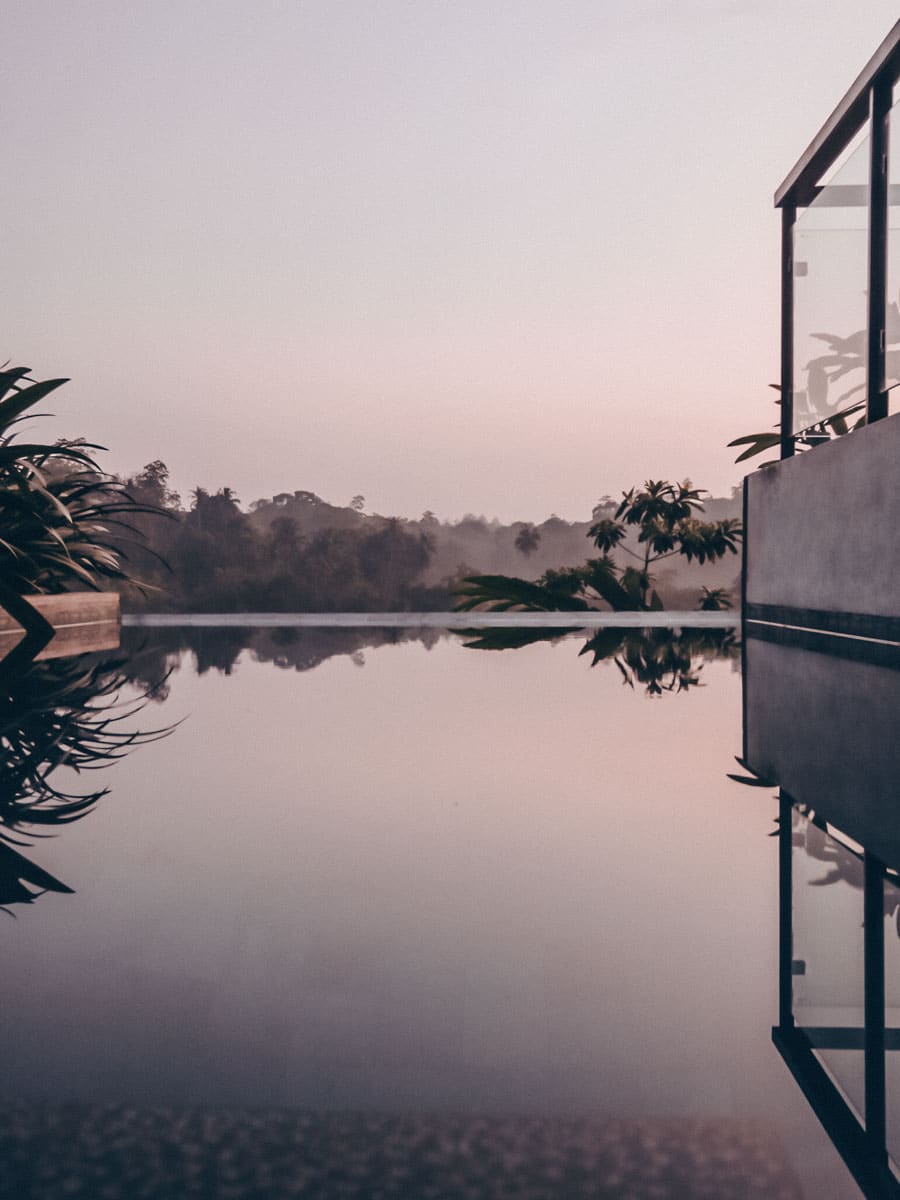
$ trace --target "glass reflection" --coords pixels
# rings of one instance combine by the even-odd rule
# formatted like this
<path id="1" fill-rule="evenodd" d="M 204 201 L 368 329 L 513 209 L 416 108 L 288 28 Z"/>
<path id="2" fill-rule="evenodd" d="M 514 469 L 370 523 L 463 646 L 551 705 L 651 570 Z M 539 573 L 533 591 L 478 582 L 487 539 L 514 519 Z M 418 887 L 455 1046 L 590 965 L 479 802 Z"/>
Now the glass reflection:
<path id="1" fill-rule="evenodd" d="M 894 389 L 900 381 L 900 102 L 896 102 L 889 113 L 888 134 L 888 214 L 886 299 L 885 388 Z M 900 401 L 900 394 L 895 393 L 889 397 L 890 411 L 895 412 Z"/>
<path id="2" fill-rule="evenodd" d="M 792 811 L 793 883 L 793 1008 L 796 1024 L 805 1030 L 818 1056 L 861 1118 L 865 1113 L 864 1059 L 862 1041 L 857 1047 L 836 1046 L 828 1031 L 836 1029 L 864 1029 L 863 870 L 862 857 L 833 835 L 816 815 L 795 806 Z"/>
<path id="3" fill-rule="evenodd" d="M 886 1044 L 889 1051 L 886 1056 L 886 1122 L 887 1150 L 895 1166 L 900 1166 L 900 1052 L 900 1043 L 893 1040 L 900 1032 L 900 882 L 895 872 L 890 872 L 884 882 L 884 900 L 886 924 L 885 959 L 885 1008 Z"/>
<path id="4" fill-rule="evenodd" d="M 900 883 L 898 879 L 897 746 L 893 732 L 900 707 L 900 665 L 895 646 L 783 628 L 776 632 L 748 621 L 746 628 L 744 664 L 744 766 L 751 776 L 740 781 L 779 788 L 779 1020 L 773 1031 L 773 1041 L 867 1198 L 896 1196 L 898 1183 L 888 1166 L 900 1149 L 900 1060 Z M 835 737 L 852 713 L 854 738 Z"/>
<path id="5" fill-rule="evenodd" d="M 793 269 L 794 279 L 794 432 L 806 435 L 797 439 L 800 446 L 844 433 L 860 419 L 865 399 L 866 362 L 869 160 L 869 137 L 865 137 L 836 172 L 819 188 L 817 197 L 798 217 L 794 227 Z"/>

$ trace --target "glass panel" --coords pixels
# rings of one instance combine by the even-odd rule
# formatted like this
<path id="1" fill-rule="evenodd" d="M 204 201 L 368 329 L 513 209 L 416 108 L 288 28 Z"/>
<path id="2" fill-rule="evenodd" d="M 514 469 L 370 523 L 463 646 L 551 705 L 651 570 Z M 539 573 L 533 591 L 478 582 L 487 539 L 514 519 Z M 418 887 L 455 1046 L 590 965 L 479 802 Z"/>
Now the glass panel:
<path id="1" fill-rule="evenodd" d="M 889 115 L 888 146 L 888 202 L 887 279 L 886 348 L 885 363 L 886 387 L 890 389 L 900 384 L 900 101 L 893 106 Z M 900 410 L 900 392 L 896 392 L 889 398 L 891 412 Z"/>
<path id="2" fill-rule="evenodd" d="M 867 270 L 869 139 L 866 135 L 842 165 L 822 184 L 814 202 L 798 216 L 794 229 L 793 253 L 794 287 L 794 432 L 812 430 L 797 448 L 844 431 L 841 414 L 845 413 L 850 429 L 863 412 L 846 411 L 864 405 L 867 313 Z M 819 424 L 837 418 L 837 427 Z"/>
<path id="3" fill-rule="evenodd" d="M 884 896 L 885 910 L 885 989 L 886 1019 L 886 1087 L 887 1142 L 888 1151 L 894 1163 L 900 1166 L 900 881 L 889 875 L 885 882 Z"/>
<path id="4" fill-rule="evenodd" d="M 793 1009 L 796 1024 L 807 1032 L 822 1062 L 860 1117 L 864 1112 L 864 1055 L 862 1039 L 864 1015 L 863 866 L 860 857 L 795 808 L 793 816 Z M 846 1048 L 848 1029 L 858 1030 L 858 1047 Z M 842 1031 L 838 1038 L 829 1034 L 831 1030 Z"/>

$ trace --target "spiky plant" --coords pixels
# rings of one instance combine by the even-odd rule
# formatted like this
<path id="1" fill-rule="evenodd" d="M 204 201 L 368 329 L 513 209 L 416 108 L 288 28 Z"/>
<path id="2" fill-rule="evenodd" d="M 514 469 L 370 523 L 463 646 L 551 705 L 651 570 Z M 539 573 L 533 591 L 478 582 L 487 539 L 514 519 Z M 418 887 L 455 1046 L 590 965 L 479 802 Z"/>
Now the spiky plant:
<path id="1" fill-rule="evenodd" d="M 80 657 L 36 662 L 0 686 L 0 840 L 16 841 L 25 829 L 32 838 L 38 830 L 69 823 L 88 813 L 109 789 L 71 790 L 75 774 L 102 768 L 122 757 L 132 747 L 167 735 L 169 728 L 136 731 L 130 724 L 147 697 L 141 696 L 129 704 L 119 699 L 128 682 L 123 661 Z M 65 783 L 52 778 L 60 768 L 66 768 Z"/>
<path id="2" fill-rule="evenodd" d="M 0 579 L 5 588 L 20 595 L 61 592 L 80 586 L 99 590 L 106 581 L 128 580 L 122 547 L 134 533 L 127 516 L 156 510 L 133 501 L 120 481 L 101 470 L 92 454 L 104 448 L 92 443 L 63 439 L 51 444 L 20 439 L 22 423 L 33 416 L 33 407 L 68 380 L 62 378 L 39 382 L 30 377 L 30 368 L 0 368 Z"/>

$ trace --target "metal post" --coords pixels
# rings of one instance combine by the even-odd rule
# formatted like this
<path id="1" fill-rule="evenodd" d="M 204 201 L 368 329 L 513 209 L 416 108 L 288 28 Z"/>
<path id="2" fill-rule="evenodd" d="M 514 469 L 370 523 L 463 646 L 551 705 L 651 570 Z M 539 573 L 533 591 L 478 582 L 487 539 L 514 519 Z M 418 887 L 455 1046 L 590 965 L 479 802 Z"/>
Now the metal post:
<path id="1" fill-rule="evenodd" d="M 792 825 L 793 803 L 790 796 L 781 788 L 779 795 L 779 1028 L 788 1031 L 793 1025 L 792 977 L 793 955 L 792 926 Z"/>
<path id="2" fill-rule="evenodd" d="M 865 1017 L 865 1127 L 872 1154 L 886 1154 L 885 1009 L 883 864 L 867 850 L 864 855 L 864 995 Z"/>
<path id="3" fill-rule="evenodd" d="M 784 459 L 794 455 L 793 429 L 793 325 L 794 321 L 793 252 L 793 230 L 796 214 L 796 207 L 792 201 L 786 201 L 782 208 L 781 271 L 781 378 L 780 383 L 781 405 L 781 444 L 780 457 Z"/>
<path id="4" fill-rule="evenodd" d="M 885 349 L 888 203 L 888 118 L 892 97 L 892 84 L 887 76 L 874 81 L 869 92 L 870 139 L 869 192 L 867 371 L 867 424 L 883 418 L 888 415 L 888 397 L 885 388 Z"/>

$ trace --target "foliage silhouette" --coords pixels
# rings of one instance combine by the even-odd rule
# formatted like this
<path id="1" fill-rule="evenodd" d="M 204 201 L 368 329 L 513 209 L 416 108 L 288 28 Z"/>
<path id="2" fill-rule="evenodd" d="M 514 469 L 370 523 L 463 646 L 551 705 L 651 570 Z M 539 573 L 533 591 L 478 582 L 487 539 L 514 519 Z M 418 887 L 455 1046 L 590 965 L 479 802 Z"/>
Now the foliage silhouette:
<path id="1" fill-rule="evenodd" d="M 164 737 L 170 730 L 137 731 L 128 726 L 143 706 L 144 696 L 130 703 L 120 702 L 120 695 L 127 682 L 123 660 L 82 656 L 36 662 L 10 679 L 0 666 L 0 838 L 15 842 L 24 830 L 62 825 L 86 815 L 109 788 L 73 792 L 68 786 L 56 786 L 50 777 L 63 766 L 79 774 L 106 766 L 122 757 L 131 747 Z"/>
<path id="2" fill-rule="evenodd" d="M 530 556 L 539 547 L 541 536 L 535 525 L 528 523 L 521 526 L 516 535 L 514 541 L 515 549 L 526 557 Z"/>
<path id="3" fill-rule="evenodd" d="M 153 607 L 186 612 L 287 611 L 370 611 L 446 607 L 449 601 L 445 589 L 422 587 L 418 580 L 430 560 L 433 548 L 430 534 L 396 518 L 365 518 L 353 509 L 334 510 L 310 493 L 280 494 L 266 507 L 278 513 L 261 522 L 257 504 L 251 514 L 244 513 L 230 488 L 212 492 L 197 487 L 188 512 L 168 509 L 176 519 L 164 526 L 140 527 L 159 557 L 169 563 L 170 572 L 136 552 L 141 574 L 158 588 Z M 125 482 L 128 492 L 142 502 L 157 503 L 162 489 L 168 493 L 168 472 L 163 465 L 161 485 L 144 471 Z M 297 514 L 301 511 L 344 513 L 354 524 L 303 530 Z M 132 608 L 144 607 L 144 598 L 125 587 L 125 601 Z"/>
<path id="4" fill-rule="evenodd" d="M 640 685 L 651 699 L 674 693 L 682 693 L 701 685 L 700 673 L 705 662 L 717 659 L 735 659 L 739 654 L 739 645 L 732 629 L 686 629 L 663 628 L 643 629 L 604 627 L 586 638 L 578 656 L 589 655 L 591 668 L 603 663 L 613 663 L 621 674 L 623 684 L 633 689 Z M 517 649 L 539 642 L 553 641 L 578 631 L 577 627 L 561 627 L 550 629 L 499 629 L 461 631 L 467 648 L 485 650 Z"/>
<path id="5" fill-rule="evenodd" d="M 58 778 L 57 771 L 82 772 L 100 769 L 122 758 L 131 748 L 167 736 L 171 728 L 137 731 L 131 723 L 144 704 L 144 695 L 126 704 L 119 697 L 128 680 L 124 660 L 88 655 L 33 662 L 24 666 L 10 655 L 0 663 L 0 905 L 31 900 L 37 896 L 26 885 L 59 892 L 72 890 L 12 849 L 86 816 L 109 791 L 108 787 L 74 789 L 71 781 Z"/>
<path id="6" fill-rule="evenodd" d="M 74 890 L 56 878 L 5 843 L 0 842 L 0 910 L 8 911 L 7 906 L 19 903 L 31 904 L 46 892 L 50 891 L 64 894 L 72 894 Z"/>
<path id="7" fill-rule="evenodd" d="M 587 532 L 603 557 L 588 560 L 580 566 L 548 570 L 534 582 L 506 575 L 467 575 L 457 593 L 457 610 L 518 611 L 590 611 L 604 604 L 614 611 L 662 611 L 663 604 L 654 586 L 650 567 L 675 555 L 703 564 L 737 553 L 742 536 L 741 522 L 733 518 L 702 522 L 695 514 L 703 509 L 702 492 L 686 482 L 647 481 L 641 489 L 633 488 L 624 495 L 613 517 L 600 517 Z M 728 594 L 722 589 L 704 590 L 700 607 L 728 607 Z M 620 566 L 612 556 L 615 551 L 631 556 L 639 565 Z M 630 532 L 637 547 L 628 545 Z"/>
<path id="8" fill-rule="evenodd" d="M 0 576 L 6 589 L 21 594 L 60 592 L 75 587 L 100 588 L 103 582 L 128 580 L 125 546 L 135 537 L 135 527 L 125 518 L 158 510 L 134 501 L 121 481 L 103 472 L 89 452 L 104 449 L 94 444 L 64 439 L 52 444 L 18 441 L 19 425 L 33 416 L 32 407 L 67 381 L 60 379 L 39 382 L 32 379 L 27 368 L 0 369 Z"/>

